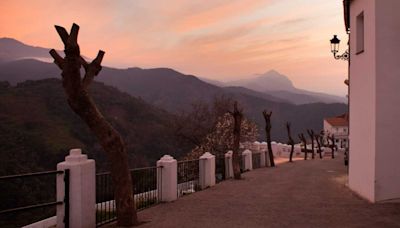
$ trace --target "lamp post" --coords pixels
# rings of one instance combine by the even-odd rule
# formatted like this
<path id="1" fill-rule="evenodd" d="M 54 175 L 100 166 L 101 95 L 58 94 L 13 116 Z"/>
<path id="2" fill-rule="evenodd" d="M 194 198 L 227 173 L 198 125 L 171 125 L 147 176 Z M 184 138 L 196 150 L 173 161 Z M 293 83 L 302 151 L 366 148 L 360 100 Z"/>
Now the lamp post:
<path id="1" fill-rule="evenodd" d="M 348 75 L 350 79 L 350 56 L 349 49 L 346 50 L 343 54 L 339 55 L 336 54 L 340 51 L 339 50 L 340 39 L 337 38 L 337 35 L 334 35 L 332 39 L 330 40 L 331 46 L 331 52 L 332 52 L 335 59 L 338 60 L 343 60 L 348 61 Z M 347 139 L 347 143 L 345 151 L 345 156 L 344 160 L 345 166 L 349 167 L 349 144 L 350 142 L 348 137 Z M 347 85 L 348 89 L 348 96 L 347 94 L 348 102 L 348 113 L 350 113 L 350 95 L 349 97 L 350 91 L 350 83 L 349 79 L 347 79 L 343 82 Z M 349 123 L 349 130 L 350 128 L 350 121 Z"/>
<path id="2" fill-rule="evenodd" d="M 340 39 L 337 38 L 337 35 L 334 35 L 332 39 L 330 40 L 331 46 L 331 51 L 333 54 L 335 59 L 339 60 L 339 59 L 347 61 L 349 60 L 349 50 L 347 49 L 343 54 L 339 55 L 336 54 L 340 51 L 339 50 Z"/>

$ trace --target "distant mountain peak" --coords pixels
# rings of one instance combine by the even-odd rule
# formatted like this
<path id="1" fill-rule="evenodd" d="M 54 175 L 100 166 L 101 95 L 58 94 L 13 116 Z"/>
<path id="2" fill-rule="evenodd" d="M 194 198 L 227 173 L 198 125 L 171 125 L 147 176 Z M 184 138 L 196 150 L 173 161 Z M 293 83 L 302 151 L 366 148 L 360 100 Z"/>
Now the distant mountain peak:
<path id="1" fill-rule="evenodd" d="M 282 74 L 277 71 L 272 69 L 262 74 L 258 74 L 256 78 L 249 80 L 249 83 L 253 85 L 254 86 L 258 85 L 259 89 L 257 90 L 264 92 L 265 92 L 265 90 L 275 91 L 280 90 L 290 90 L 295 89 L 294 85 L 288 77 Z"/>
<path id="2" fill-rule="evenodd" d="M 272 69 L 268 71 L 263 74 L 260 75 L 283 75 L 281 74 L 277 71 L 273 69 Z"/>

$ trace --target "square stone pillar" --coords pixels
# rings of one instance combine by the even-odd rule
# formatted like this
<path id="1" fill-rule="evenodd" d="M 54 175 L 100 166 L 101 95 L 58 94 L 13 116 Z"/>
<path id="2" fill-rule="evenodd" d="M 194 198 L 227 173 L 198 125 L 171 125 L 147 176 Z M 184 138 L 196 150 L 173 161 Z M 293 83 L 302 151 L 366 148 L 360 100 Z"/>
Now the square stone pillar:
<path id="1" fill-rule="evenodd" d="M 201 190 L 215 185 L 215 156 L 208 152 L 206 152 L 200 157 L 199 164 L 199 178 Z"/>
<path id="2" fill-rule="evenodd" d="M 253 144 L 252 149 L 253 152 L 259 152 L 260 150 L 261 143 L 257 141 L 256 140 Z"/>
<path id="3" fill-rule="evenodd" d="M 177 162 L 172 156 L 168 155 L 164 155 L 161 159 L 157 161 L 157 167 L 162 167 L 157 169 L 157 188 L 160 193 L 161 191 L 161 201 L 164 202 L 169 202 L 173 201 L 177 199 Z"/>
<path id="4" fill-rule="evenodd" d="M 261 151 L 260 154 L 260 166 L 262 167 L 266 167 L 266 153 L 265 151 Z"/>
<path id="5" fill-rule="evenodd" d="M 251 171 L 253 169 L 252 164 L 252 152 L 249 150 L 245 150 L 244 152 L 243 150 L 242 157 L 243 155 L 244 169 L 246 171 Z"/>
<path id="6" fill-rule="evenodd" d="M 69 227 L 79 228 L 94 227 L 96 226 L 96 194 L 95 171 L 95 161 L 87 158 L 87 155 L 82 154 L 80 149 L 72 149 L 69 154 L 65 159 L 65 161 L 57 164 L 57 170 L 69 170 L 69 212 Z M 57 201 L 64 201 L 65 193 L 65 188 L 64 175 L 57 175 Z M 65 204 L 61 205 L 57 205 L 57 227 L 65 227 L 64 218 L 66 213 L 65 208 Z"/>
<path id="7" fill-rule="evenodd" d="M 233 170 L 233 164 L 232 157 L 233 151 L 228 151 L 225 155 L 225 173 L 226 179 L 232 178 L 234 177 Z"/>

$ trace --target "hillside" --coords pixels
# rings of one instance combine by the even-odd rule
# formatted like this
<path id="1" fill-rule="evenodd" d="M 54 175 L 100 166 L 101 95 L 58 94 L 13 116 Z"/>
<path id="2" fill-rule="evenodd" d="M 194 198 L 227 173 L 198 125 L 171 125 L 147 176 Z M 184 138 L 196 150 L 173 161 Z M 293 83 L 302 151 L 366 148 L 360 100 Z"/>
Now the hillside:
<path id="1" fill-rule="evenodd" d="M 62 161 L 67 154 L 69 149 L 78 147 L 83 149 L 90 157 L 96 159 L 98 171 L 107 169 L 107 160 L 100 146 L 81 119 L 72 112 L 67 104 L 60 80 L 56 79 L 47 79 L 38 81 L 28 81 L 13 87 L 4 82 L 0 84 L 0 152 L 0 159 L 1 175 L 27 171 L 53 170 L 57 162 Z M 130 159 L 130 166 L 134 167 L 151 165 L 164 154 L 170 154 L 177 157 L 191 149 L 187 146 L 180 144 L 176 140 L 170 126 L 171 115 L 140 100 L 132 97 L 113 88 L 100 83 L 93 83 L 90 91 L 99 108 L 115 128 L 119 130 L 125 140 Z"/>
<path id="2" fill-rule="evenodd" d="M 49 50 L 45 48 L 29 46 L 17 40 L 10 38 L 0 38 L 0 62 L 5 61 L 16 60 L 24 58 L 49 58 L 48 52 Z"/>
<path id="3" fill-rule="evenodd" d="M 192 103 L 199 101 L 210 102 L 216 97 L 225 96 L 238 100 L 249 118 L 255 121 L 259 126 L 260 132 L 264 134 L 263 128 L 264 124 L 261 113 L 265 109 L 274 111 L 272 122 L 275 128 L 272 136 L 274 140 L 285 141 L 287 137 L 283 122 L 288 121 L 292 122 L 295 136 L 300 131 L 304 132 L 308 127 L 318 131 L 322 129 L 323 118 L 342 114 L 347 111 L 347 105 L 334 103 L 333 104 L 315 103 L 300 105 L 293 105 L 300 100 L 300 104 L 311 102 L 321 102 L 315 97 L 303 94 L 288 94 L 285 90 L 283 95 L 280 91 L 274 91 L 270 93 L 259 92 L 238 86 L 226 87 L 222 88 L 205 82 L 192 75 L 185 75 L 172 69 L 165 68 L 145 69 L 137 68 L 117 69 L 104 66 L 96 80 L 115 87 L 122 91 L 139 98 L 150 104 L 174 114 L 190 110 Z M 32 59 L 24 59 L 14 60 L 10 57 L 10 61 L 0 63 L 0 81 L 9 81 L 12 85 L 29 80 L 39 80 L 47 78 L 60 78 L 60 70 L 52 63 L 47 63 Z M 279 80 L 275 84 L 275 88 L 294 88 L 289 79 L 282 79 L 283 76 L 276 72 L 272 72 L 268 79 Z M 30 46 L 26 45 L 27 49 L 27 54 Z"/>

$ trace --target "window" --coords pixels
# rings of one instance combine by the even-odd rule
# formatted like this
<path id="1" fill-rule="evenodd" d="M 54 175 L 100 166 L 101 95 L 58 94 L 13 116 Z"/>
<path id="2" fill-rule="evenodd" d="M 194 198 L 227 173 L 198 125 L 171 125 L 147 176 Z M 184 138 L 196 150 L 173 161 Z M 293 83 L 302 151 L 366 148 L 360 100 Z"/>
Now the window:
<path id="1" fill-rule="evenodd" d="M 356 18 L 356 54 L 360 54 L 360 53 L 364 52 L 364 14 L 362 11 Z"/>

